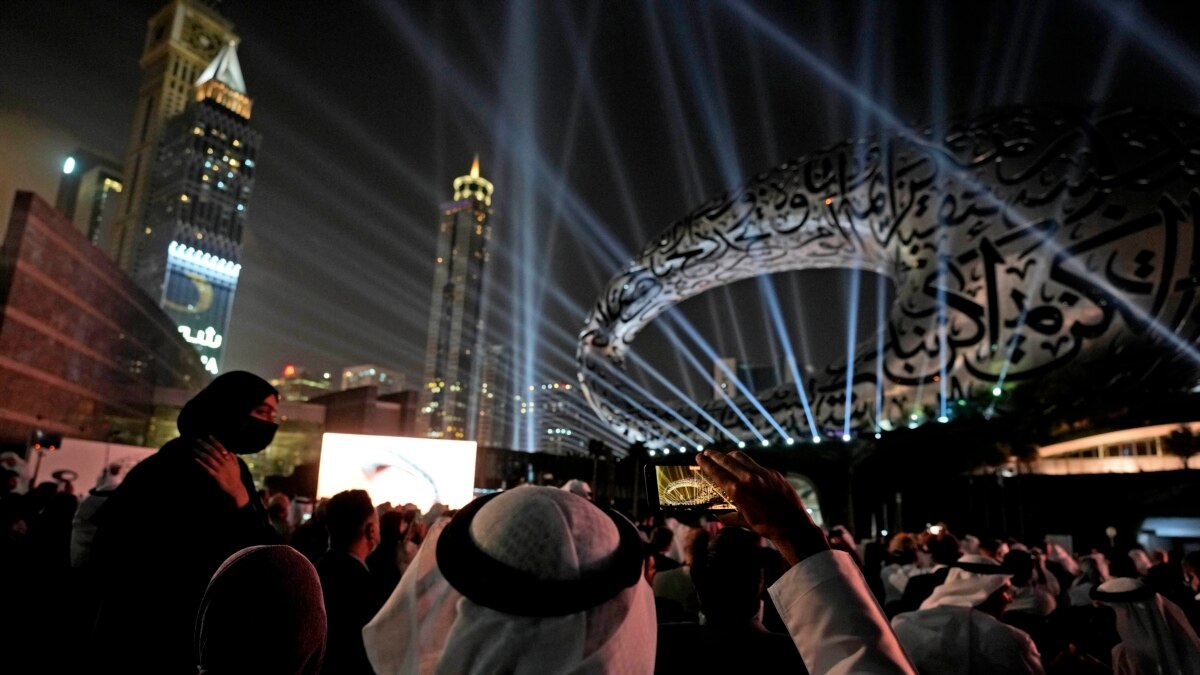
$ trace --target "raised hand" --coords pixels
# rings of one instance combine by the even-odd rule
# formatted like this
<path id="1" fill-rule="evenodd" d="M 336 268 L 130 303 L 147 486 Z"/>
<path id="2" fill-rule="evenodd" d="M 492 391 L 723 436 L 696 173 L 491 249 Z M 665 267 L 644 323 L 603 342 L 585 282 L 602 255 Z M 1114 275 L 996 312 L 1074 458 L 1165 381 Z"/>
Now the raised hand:
<path id="1" fill-rule="evenodd" d="M 830 549 L 824 533 L 813 523 L 796 491 L 779 472 L 763 467 L 743 453 L 735 451 L 728 454 L 706 451 L 697 457 L 697 463 L 709 478 L 737 508 L 741 518 L 750 529 L 773 542 L 789 564 L 794 564 L 815 553 Z"/>

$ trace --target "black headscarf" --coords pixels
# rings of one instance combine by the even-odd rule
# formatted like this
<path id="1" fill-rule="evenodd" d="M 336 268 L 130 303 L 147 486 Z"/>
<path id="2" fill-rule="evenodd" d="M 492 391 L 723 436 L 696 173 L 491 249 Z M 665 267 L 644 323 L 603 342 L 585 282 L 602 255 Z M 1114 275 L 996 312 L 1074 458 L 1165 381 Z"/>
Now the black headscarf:
<path id="1" fill-rule="evenodd" d="M 249 417 L 250 413 L 270 395 L 278 396 L 278 391 L 261 377 L 245 371 L 232 371 L 219 376 L 187 403 L 179 414 L 177 425 L 182 437 L 204 439 L 211 435 L 217 438 L 230 451 L 241 454 L 248 454 L 262 450 L 269 444 L 277 425 Z"/>
<path id="2" fill-rule="evenodd" d="M 217 570 L 207 588 L 196 621 L 195 646 L 200 674 L 267 673 L 298 675 L 316 675 L 320 669 L 326 644 L 326 617 L 320 581 L 313 565 L 290 546 L 254 546 L 235 553 Z"/>

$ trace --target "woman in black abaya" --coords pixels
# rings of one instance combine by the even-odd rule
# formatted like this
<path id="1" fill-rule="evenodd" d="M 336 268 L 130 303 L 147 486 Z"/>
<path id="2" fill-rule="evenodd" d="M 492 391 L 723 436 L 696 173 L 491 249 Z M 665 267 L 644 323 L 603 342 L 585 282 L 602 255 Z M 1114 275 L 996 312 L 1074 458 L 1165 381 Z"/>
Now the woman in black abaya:
<path id="1" fill-rule="evenodd" d="M 178 418 L 179 435 L 133 469 L 99 513 L 94 553 L 101 602 L 93 636 L 93 657 L 113 667 L 103 672 L 144 673 L 196 673 L 192 639 L 198 608 L 212 575 L 231 554 L 249 546 L 280 543 L 257 496 L 247 467 L 238 455 L 257 453 L 269 446 L 277 428 L 278 392 L 265 380 L 247 372 L 231 372 L 218 377 L 185 405 Z"/>

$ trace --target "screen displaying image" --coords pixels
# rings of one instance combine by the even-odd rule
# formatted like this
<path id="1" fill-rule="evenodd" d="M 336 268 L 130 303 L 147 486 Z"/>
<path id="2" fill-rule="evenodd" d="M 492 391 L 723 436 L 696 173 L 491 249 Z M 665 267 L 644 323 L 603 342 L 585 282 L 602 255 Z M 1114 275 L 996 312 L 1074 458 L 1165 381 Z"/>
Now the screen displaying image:
<path id="1" fill-rule="evenodd" d="M 689 508 L 715 510 L 736 510 L 736 508 L 707 477 L 696 465 L 661 465 L 655 467 L 657 483 L 658 503 L 661 508 Z"/>
<path id="2" fill-rule="evenodd" d="M 317 498 L 327 498 L 347 489 L 366 489 L 375 505 L 390 501 L 393 506 L 412 503 L 426 513 L 435 502 L 454 508 L 461 508 L 473 499 L 476 453 L 476 442 L 404 437 L 324 433 L 318 478 Z"/>
<path id="3" fill-rule="evenodd" d="M 145 447 L 68 438 L 62 438 L 62 447 L 55 451 L 42 454 L 40 464 L 35 455 L 27 462 L 25 479 L 33 479 L 32 472 L 36 469 L 38 473 L 36 479 L 38 483 L 53 480 L 64 475 L 73 476 L 75 495 L 85 496 L 89 490 L 103 482 L 111 486 L 118 484 L 136 464 L 155 453 L 158 449 Z"/>

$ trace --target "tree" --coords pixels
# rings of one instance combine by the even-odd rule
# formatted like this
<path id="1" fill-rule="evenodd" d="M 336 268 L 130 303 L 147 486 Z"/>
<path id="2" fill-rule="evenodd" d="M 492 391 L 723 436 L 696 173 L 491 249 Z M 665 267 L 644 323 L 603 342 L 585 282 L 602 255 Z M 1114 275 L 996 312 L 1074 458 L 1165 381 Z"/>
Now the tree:
<path id="1" fill-rule="evenodd" d="M 1188 469 L 1189 458 L 1200 453 L 1200 437 L 1185 424 L 1181 424 L 1179 428 L 1171 432 L 1164 440 L 1163 447 L 1169 453 L 1182 459 L 1184 469 Z"/>

